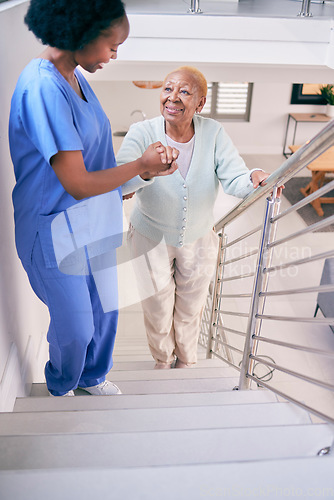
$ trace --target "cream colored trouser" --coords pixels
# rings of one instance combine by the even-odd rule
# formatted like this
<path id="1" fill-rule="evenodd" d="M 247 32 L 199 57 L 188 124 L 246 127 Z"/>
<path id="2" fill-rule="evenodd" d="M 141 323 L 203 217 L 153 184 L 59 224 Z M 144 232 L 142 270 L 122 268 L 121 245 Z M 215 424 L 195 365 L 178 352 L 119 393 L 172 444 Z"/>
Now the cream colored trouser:
<path id="1" fill-rule="evenodd" d="M 144 318 L 149 347 L 153 357 L 159 363 L 172 363 L 175 356 L 182 362 L 188 364 L 194 364 L 197 360 L 197 348 L 202 312 L 217 260 L 218 240 L 216 233 L 210 231 L 207 235 L 184 247 L 174 247 L 166 245 L 163 241 L 158 244 L 140 234 L 130 225 L 128 239 L 130 247 L 144 314 Z"/>

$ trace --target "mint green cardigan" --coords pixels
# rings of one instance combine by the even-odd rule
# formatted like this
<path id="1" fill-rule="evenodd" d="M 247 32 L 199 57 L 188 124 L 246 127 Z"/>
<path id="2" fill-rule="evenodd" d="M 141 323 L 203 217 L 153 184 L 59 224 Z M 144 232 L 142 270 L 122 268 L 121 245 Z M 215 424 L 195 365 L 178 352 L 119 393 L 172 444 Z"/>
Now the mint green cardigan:
<path id="1" fill-rule="evenodd" d="M 193 242 L 207 233 L 214 226 L 213 211 L 220 181 L 225 193 L 238 197 L 243 198 L 253 190 L 253 186 L 250 180 L 250 172 L 237 150 L 219 122 L 195 114 L 193 119 L 195 130 L 195 141 L 193 154 L 189 170 L 185 180 L 178 171 L 169 176 L 157 177 L 150 181 L 144 181 L 139 177 L 134 178 L 122 186 L 123 195 L 137 190 L 135 206 L 130 218 L 130 222 L 137 231 L 147 237 L 158 242 L 164 237 L 166 244 L 176 247 L 180 247 Z M 132 124 L 116 157 L 118 166 L 139 158 L 150 144 L 159 141 L 166 146 L 164 119 L 160 117 Z"/>

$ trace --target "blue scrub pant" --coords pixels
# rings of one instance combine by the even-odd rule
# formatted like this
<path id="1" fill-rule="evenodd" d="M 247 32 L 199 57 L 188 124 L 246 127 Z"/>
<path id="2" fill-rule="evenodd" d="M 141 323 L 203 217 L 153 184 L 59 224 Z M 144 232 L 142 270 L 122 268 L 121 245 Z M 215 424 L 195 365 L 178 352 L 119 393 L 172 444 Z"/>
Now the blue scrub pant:
<path id="1" fill-rule="evenodd" d="M 105 380 L 105 376 L 112 367 L 112 356 L 117 328 L 118 310 L 104 313 L 92 275 L 84 276 L 72 276 L 61 273 L 57 267 L 48 268 L 45 264 L 39 236 L 37 235 L 30 263 L 24 265 L 32 287 L 37 296 L 47 305 L 50 315 L 50 324 L 47 337 L 49 344 L 49 360 L 46 364 L 45 373 L 48 389 L 54 396 L 60 396 L 77 387 L 88 387 L 96 385 Z M 117 288 L 110 291 L 117 294 Z"/>

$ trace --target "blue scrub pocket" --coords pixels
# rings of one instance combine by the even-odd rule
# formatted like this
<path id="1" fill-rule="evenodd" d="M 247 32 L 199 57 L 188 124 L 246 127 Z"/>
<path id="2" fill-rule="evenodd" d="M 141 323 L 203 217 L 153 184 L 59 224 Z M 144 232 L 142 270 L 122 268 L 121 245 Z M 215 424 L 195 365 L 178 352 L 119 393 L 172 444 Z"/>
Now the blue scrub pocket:
<path id="1" fill-rule="evenodd" d="M 122 203 L 119 189 L 98 196 L 89 198 L 69 207 L 65 211 L 47 216 L 40 216 L 38 231 L 40 235 L 42 250 L 47 268 L 58 268 L 63 274 L 80 276 L 81 275 L 88 275 L 92 272 L 98 275 L 103 273 L 101 266 L 105 269 L 116 267 L 117 265 L 114 259 L 115 249 L 122 244 Z"/>
<path id="2" fill-rule="evenodd" d="M 56 259 L 60 271 L 66 274 L 78 275 L 89 274 L 89 260 L 106 254 L 122 244 L 122 204 L 119 189 L 104 194 L 89 198 L 70 207 L 65 211 L 58 214 L 51 224 L 51 231 Z"/>
<path id="3" fill-rule="evenodd" d="M 89 275 L 89 266 L 87 260 L 86 244 L 90 239 L 90 233 L 87 201 L 71 206 L 65 211 L 60 213 L 53 220 L 51 224 L 51 230 L 53 246 L 57 264 L 60 271 L 65 274 L 72 275 Z"/>
<path id="4" fill-rule="evenodd" d="M 44 261 L 47 268 L 58 268 L 63 274 L 72 275 L 89 275 L 86 250 L 83 242 L 89 233 L 87 206 L 82 202 L 71 207 L 65 211 L 47 216 L 40 215 L 38 229 Z"/>
<path id="5" fill-rule="evenodd" d="M 60 214 L 56 214 L 58 213 L 46 216 L 40 215 L 38 223 L 38 232 L 45 264 L 46 268 L 58 268 L 57 260 L 55 255 L 52 237 L 51 230 L 51 226 L 53 219 Z"/>

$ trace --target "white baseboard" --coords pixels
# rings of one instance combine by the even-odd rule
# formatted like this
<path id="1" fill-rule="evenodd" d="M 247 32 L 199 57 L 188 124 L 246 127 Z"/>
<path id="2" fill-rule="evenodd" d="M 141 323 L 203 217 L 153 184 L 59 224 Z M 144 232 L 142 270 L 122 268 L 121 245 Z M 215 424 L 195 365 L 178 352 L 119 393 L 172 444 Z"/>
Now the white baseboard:
<path id="1" fill-rule="evenodd" d="M 24 353 L 23 360 L 20 360 L 17 348 L 14 342 L 11 345 L 9 350 L 6 364 L 0 383 L 0 412 L 9 412 L 13 411 L 16 398 L 28 395 L 30 393 L 36 366 L 44 360 L 39 359 L 41 356 L 41 346 L 37 349 L 33 337 L 29 335 Z"/>
<path id="2" fill-rule="evenodd" d="M 15 402 L 21 383 L 21 379 L 20 368 L 17 349 L 15 344 L 13 342 L 10 347 L 8 356 L 6 364 L 0 384 L 0 412 L 12 412 Z"/>
<path id="3" fill-rule="evenodd" d="M 20 393 L 16 396 L 25 396 L 30 394 L 33 378 L 32 370 L 34 358 L 36 355 L 34 357 L 33 347 L 34 342 L 33 341 L 32 336 L 29 336 L 28 339 L 21 368 L 20 370 L 21 374 L 22 388 L 23 392 L 21 395 Z"/>

